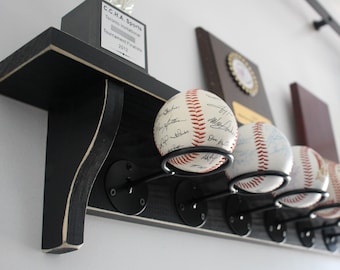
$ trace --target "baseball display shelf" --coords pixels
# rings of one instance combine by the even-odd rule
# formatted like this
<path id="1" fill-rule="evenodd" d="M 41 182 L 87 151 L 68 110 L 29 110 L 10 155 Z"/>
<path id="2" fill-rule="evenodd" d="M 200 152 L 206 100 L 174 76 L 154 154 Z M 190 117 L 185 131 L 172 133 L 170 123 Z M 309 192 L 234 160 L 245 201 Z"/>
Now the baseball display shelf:
<path id="1" fill-rule="evenodd" d="M 0 63 L 0 93 L 6 96 L 48 111 L 48 127 L 46 157 L 42 247 L 44 251 L 52 253 L 63 253 L 79 249 L 83 242 L 84 225 L 86 213 L 110 218 L 190 232 L 286 248 L 293 248 L 330 254 L 323 241 L 321 232 L 315 231 L 315 242 L 312 248 L 305 248 L 300 242 L 293 224 L 288 224 L 286 243 L 281 244 L 271 241 L 265 230 L 262 213 L 252 213 L 252 231 L 243 237 L 233 233 L 227 224 L 225 214 L 227 199 L 218 193 L 230 188 L 224 172 L 218 171 L 212 174 L 196 174 L 189 177 L 167 168 L 167 157 L 161 157 L 154 143 L 153 130 L 155 117 L 164 103 L 178 91 L 160 82 L 143 71 L 125 63 L 117 58 L 61 31 L 50 27 Z M 195 181 L 194 194 L 188 193 L 188 199 L 205 199 L 205 206 L 210 210 L 205 212 L 204 223 L 199 227 L 187 225 L 180 216 L 176 208 L 175 197 L 177 186 L 185 181 Z M 242 199 L 254 208 L 273 203 L 272 195 L 243 196 Z M 280 213 L 284 219 L 306 214 L 308 210 L 282 209 Z M 321 219 L 315 219 L 312 226 L 320 226 L 325 222 Z M 219 153 L 231 159 L 229 153 Z M 336 239 L 336 230 L 331 237 Z M 211 194 L 218 194 L 212 200 Z M 116 203 L 118 197 L 123 198 Z"/>

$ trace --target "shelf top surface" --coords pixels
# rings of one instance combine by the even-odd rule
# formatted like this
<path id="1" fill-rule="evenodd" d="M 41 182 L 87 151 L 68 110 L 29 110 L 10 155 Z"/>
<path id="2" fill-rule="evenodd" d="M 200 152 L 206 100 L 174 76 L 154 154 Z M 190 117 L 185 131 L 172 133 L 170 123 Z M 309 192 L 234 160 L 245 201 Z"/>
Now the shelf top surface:
<path id="1" fill-rule="evenodd" d="M 54 28 L 49 28 L 9 56 L 0 62 L 0 94 L 10 97 L 43 109 L 49 109 L 52 100 L 61 99 L 72 91 L 75 94 L 80 94 L 82 85 L 86 84 L 93 80 L 104 78 L 111 78 L 137 89 L 162 100 L 166 100 L 178 92 L 174 89 L 164 84 L 152 77 L 148 74 L 122 62 L 106 53 L 72 36 Z"/>

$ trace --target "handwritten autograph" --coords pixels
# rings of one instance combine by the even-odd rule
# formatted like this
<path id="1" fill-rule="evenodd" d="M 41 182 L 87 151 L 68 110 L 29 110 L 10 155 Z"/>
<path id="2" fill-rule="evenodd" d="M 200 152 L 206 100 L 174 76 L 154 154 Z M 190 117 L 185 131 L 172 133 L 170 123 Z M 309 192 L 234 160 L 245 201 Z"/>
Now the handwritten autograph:
<path id="1" fill-rule="evenodd" d="M 223 142 L 223 140 L 219 138 L 217 138 L 213 135 L 209 135 L 207 139 L 208 142 L 212 142 L 216 143 L 216 145 L 220 146 L 224 147 L 222 146 L 227 146 L 227 143 L 225 142 Z"/>
<path id="2" fill-rule="evenodd" d="M 209 119 L 208 118 L 207 122 L 210 123 L 210 127 L 213 129 L 217 129 L 225 131 L 230 133 L 234 135 L 236 134 L 236 133 L 233 121 L 231 120 L 229 120 L 225 122 L 224 123 L 222 117 L 214 117 Z"/>
<path id="3" fill-rule="evenodd" d="M 171 118 L 171 115 L 166 122 L 161 125 L 158 126 L 157 129 L 159 132 L 165 132 L 163 131 L 167 132 L 169 127 L 170 126 L 177 123 L 184 122 L 187 120 L 181 120 L 177 118 Z"/>
<path id="4" fill-rule="evenodd" d="M 189 130 L 185 130 L 177 129 L 175 133 L 171 136 L 170 137 L 170 138 L 175 139 L 185 135 L 189 133 Z"/>
<path id="5" fill-rule="evenodd" d="M 166 107 L 162 113 L 163 116 L 165 116 L 174 111 L 175 110 L 180 109 L 180 106 L 178 106 L 172 105 L 171 107 L 167 108 Z"/>
<path id="6" fill-rule="evenodd" d="M 214 104 L 207 104 L 207 106 L 213 107 L 218 109 L 218 113 L 222 115 L 228 115 L 233 116 L 233 114 L 229 107 L 227 106 L 222 106 Z"/>

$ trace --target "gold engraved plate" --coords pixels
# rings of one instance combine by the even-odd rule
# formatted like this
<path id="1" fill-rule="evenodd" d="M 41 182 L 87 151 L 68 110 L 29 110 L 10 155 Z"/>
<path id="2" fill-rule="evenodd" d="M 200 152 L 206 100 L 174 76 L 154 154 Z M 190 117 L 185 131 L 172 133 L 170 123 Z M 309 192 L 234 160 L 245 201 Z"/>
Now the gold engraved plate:
<path id="1" fill-rule="evenodd" d="M 239 54 L 235 52 L 232 52 L 228 54 L 227 61 L 228 67 L 231 74 L 234 79 L 240 88 L 247 94 L 251 96 L 255 96 L 258 92 L 259 87 L 258 86 L 258 82 L 254 73 L 254 72 L 246 59 L 244 58 Z"/>
<path id="2" fill-rule="evenodd" d="M 262 122 L 272 124 L 272 122 L 267 118 L 259 114 L 243 105 L 235 101 L 232 104 L 235 116 L 235 117 L 239 123 L 244 124 L 252 123 L 257 122 Z"/>

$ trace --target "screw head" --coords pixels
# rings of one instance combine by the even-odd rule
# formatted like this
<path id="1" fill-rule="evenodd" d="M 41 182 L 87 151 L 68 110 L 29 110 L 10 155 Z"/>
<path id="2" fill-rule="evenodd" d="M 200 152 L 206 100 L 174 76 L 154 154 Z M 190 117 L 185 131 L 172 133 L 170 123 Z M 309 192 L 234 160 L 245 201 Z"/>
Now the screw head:
<path id="1" fill-rule="evenodd" d="M 126 169 L 129 171 L 131 171 L 133 166 L 132 165 L 132 164 L 128 162 L 126 165 Z"/>
<path id="2" fill-rule="evenodd" d="M 186 210 L 185 209 L 185 207 L 183 203 L 179 204 L 179 209 L 182 211 Z"/>
<path id="3" fill-rule="evenodd" d="M 110 191 L 110 196 L 114 197 L 115 195 L 116 197 L 117 192 L 115 188 L 111 188 Z"/>

